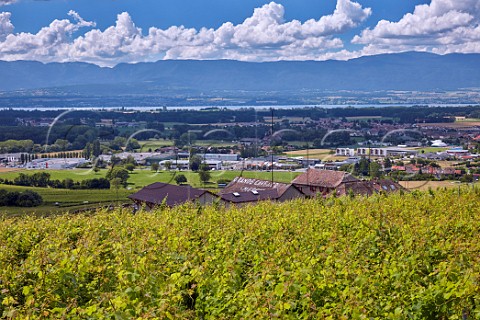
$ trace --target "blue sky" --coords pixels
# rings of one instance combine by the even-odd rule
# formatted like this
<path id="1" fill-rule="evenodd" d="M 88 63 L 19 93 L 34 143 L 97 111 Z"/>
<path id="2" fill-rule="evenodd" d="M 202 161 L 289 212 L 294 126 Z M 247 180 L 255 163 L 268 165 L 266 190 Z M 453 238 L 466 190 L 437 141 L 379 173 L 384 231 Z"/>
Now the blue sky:
<path id="1" fill-rule="evenodd" d="M 248 61 L 307 60 L 348 59 L 375 54 L 408 51 L 424 51 L 442 54 L 455 52 L 480 53 L 480 1 L 476 0 L 355 0 L 278 0 L 274 1 L 244 0 L 9 0 L 0 0 L 0 60 L 35 60 L 44 62 L 83 61 L 109 67 L 122 62 L 131 63 L 164 59 L 232 59 Z"/>

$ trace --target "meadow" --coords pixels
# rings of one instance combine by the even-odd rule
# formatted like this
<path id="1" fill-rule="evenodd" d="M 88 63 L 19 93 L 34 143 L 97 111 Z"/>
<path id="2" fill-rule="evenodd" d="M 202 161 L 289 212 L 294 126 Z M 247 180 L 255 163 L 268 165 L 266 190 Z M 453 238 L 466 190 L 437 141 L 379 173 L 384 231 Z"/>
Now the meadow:
<path id="1" fill-rule="evenodd" d="M 65 215 L 43 218 L 30 216 L 0 219 L 0 315 L 7 319 L 97 319 L 104 318 L 127 319 L 458 319 L 480 319 L 480 313 L 480 189 L 444 190 L 353 198 L 349 197 L 305 200 L 280 203 L 265 202 L 254 206 L 227 209 L 217 206 L 199 207 L 192 205 L 132 214 L 127 210 L 99 211 L 94 214 Z"/>
<path id="2" fill-rule="evenodd" d="M 162 171 L 154 172 L 149 169 L 135 169 L 130 175 L 127 188 L 104 190 L 76 190 L 45 188 L 38 188 L 14 186 L 0 184 L 0 189 L 5 189 L 9 191 L 15 191 L 32 190 L 38 192 L 44 200 L 44 205 L 33 208 L 7 207 L 0 207 L 0 213 L 8 215 L 16 215 L 30 213 L 34 213 L 38 215 L 47 215 L 51 213 L 57 213 L 87 209 L 100 206 L 121 204 L 130 202 L 127 196 L 137 191 L 145 186 L 155 182 L 162 182 L 175 184 L 175 176 L 179 174 L 185 175 L 189 184 L 195 187 L 209 189 L 213 191 L 218 189 L 217 181 L 221 179 L 231 181 L 235 177 L 241 175 L 244 177 L 270 180 L 272 177 L 272 172 L 262 171 L 211 171 L 211 177 L 210 181 L 204 184 L 200 181 L 198 173 L 187 171 Z M 69 178 L 75 181 L 81 181 L 87 179 L 105 177 L 107 170 L 103 169 L 98 172 L 92 170 L 82 169 L 76 169 L 74 170 L 47 170 L 51 175 L 52 180 L 62 180 Z M 287 183 L 294 179 L 300 172 L 278 171 L 274 171 L 273 174 L 274 181 Z M 37 172 L 44 172 L 41 170 L 17 170 L 11 171 L 0 172 L 0 178 L 5 179 L 12 180 L 21 173 L 30 174 Z M 58 201 L 59 205 L 55 205 Z"/>

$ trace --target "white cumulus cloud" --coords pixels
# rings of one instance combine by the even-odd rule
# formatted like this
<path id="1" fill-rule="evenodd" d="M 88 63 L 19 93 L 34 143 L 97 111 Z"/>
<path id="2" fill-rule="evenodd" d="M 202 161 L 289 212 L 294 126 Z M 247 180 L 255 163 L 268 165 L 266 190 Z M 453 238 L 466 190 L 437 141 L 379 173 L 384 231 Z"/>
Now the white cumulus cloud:
<path id="1" fill-rule="evenodd" d="M 16 0 L 0 0 L 0 6 L 7 5 L 11 4 L 16 2 Z"/>
<path id="2" fill-rule="evenodd" d="M 37 34 L 25 33 L 14 34 L 10 32 L 13 28 L 6 28 L 11 30 L 0 43 L 0 58 L 4 60 L 35 60 L 47 62 L 54 61 L 70 61 L 69 57 L 66 55 L 73 33 L 84 27 L 94 27 L 96 23 L 84 21 L 75 11 L 71 11 L 67 14 L 73 18 L 74 22 L 67 19 L 61 20 L 55 20 L 48 26 L 42 28 Z M 2 28 L 11 24 L 10 19 L 10 15 L 7 13 L 5 20 L 2 24 Z"/>
<path id="3" fill-rule="evenodd" d="M 10 20 L 11 14 L 8 12 L 2 12 L 4 13 L 0 13 L 0 41 L 1 41 L 5 40 L 6 36 L 12 33 L 14 29 L 14 27 Z"/>
<path id="4" fill-rule="evenodd" d="M 318 60 L 330 57 L 333 51 L 342 50 L 342 55 L 349 55 L 344 53 L 342 40 L 337 36 L 358 26 L 371 15 L 371 9 L 362 7 L 359 3 L 348 0 L 337 0 L 336 8 L 332 14 L 303 22 L 296 20 L 286 21 L 284 6 L 272 2 L 254 10 L 253 14 L 237 26 L 228 21 L 216 29 L 203 28 L 199 30 L 180 26 L 173 26 L 167 29 L 152 27 L 145 32 L 136 26 L 129 14 L 125 12 L 118 15 L 115 25 L 104 30 L 94 29 L 95 24 L 82 19 L 78 13 L 71 11 L 69 14 L 72 19 L 56 20 L 35 34 L 25 33 L 14 34 L 9 12 L 0 14 L 0 60 L 36 60 L 45 62 L 56 61 L 81 61 L 94 63 L 104 66 L 112 66 L 121 62 L 154 61 L 160 59 L 233 59 L 247 61 L 308 60 Z M 90 28 L 84 34 L 73 38 L 74 34 L 82 28 Z"/>
<path id="5" fill-rule="evenodd" d="M 397 23 L 384 20 L 379 21 L 374 28 L 365 30 L 359 35 L 353 38 L 352 43 L 366 45 L 362 52 L 372 54 L 383 52 L 411 51 L 428 51 L 441 54 L 456 52 L 466 53 L 471 52 L 480 53 L 480 0 L 432 0 L 431 4 L 417 5 L 414 12 L 405 14 Z"/>

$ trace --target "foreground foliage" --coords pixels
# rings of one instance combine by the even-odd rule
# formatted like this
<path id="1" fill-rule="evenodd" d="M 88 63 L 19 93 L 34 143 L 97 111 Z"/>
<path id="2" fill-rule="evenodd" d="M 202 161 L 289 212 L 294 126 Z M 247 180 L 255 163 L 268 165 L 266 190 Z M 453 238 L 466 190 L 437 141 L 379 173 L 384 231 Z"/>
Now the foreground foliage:
<path id="1" fill-rule="evenodd" d="M 470 190 L 460 193 L 456 190 L 350 199 L 346 197 L 275 204 L 264 203 L 241 209 L 183 207 L 133 215 L 129 212 L 99 212 L 93 216 L 70 215 L 48 218 L 5 218 L 0 223 L 0 315 L 6 318 L 169 318 L 248 319 L 261 318 L 404 319 L 480 319 L 480 190 Z"/>

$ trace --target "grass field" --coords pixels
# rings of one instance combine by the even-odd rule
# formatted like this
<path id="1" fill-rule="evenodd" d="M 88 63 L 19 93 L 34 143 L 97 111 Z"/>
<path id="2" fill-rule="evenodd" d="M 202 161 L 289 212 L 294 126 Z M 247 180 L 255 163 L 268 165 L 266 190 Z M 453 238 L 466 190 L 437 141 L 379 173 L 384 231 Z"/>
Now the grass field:
<path id="1" fill-rule="evenodd" d="M 210 189 L 214 191 L 218 188 L 217 183 L 218 179 L 231 180 L 242 173 L 242 177 L 270 180 L 272 176 L 272 172 L 262 171 L 244 171 L 243 173 L 239 171 L 211 171 L 211 177 L 210 182 L 202 185 L 198 173 L 187 171 L 165 171 L 153 172 L 148 169 L 142 170 L 138 169 L 131 173 L 128 182 L 128 189 L 119 189 L 118 193 L 114 190 L 76 190 L 26 187 L 5 185 L 1 184 L 0 189 L 5 189 L 11 191 L 17 191 L 32 190 L 38 192 L 44 200 L 44 205 L 34 208 L 4 207 L 0 207 L 0 213 L 11 215 L 15 215 L 29 213 L 34 213 L 40 215 L 70 211 L 111 204 L 119 201 L 120 203 L 129 201 L 126 197 L 145 186 L 155 182 L 162 182 L 175 184 L 175 175 L 182 174 L 186 176 L 188 183 L 194 187 Z M 104 169 L 96 173 L 91 170 L 78 169 L 74 170 L 49 170 L 52 180 L 58 179 L 62 180 L 66 178 L 70 178 L 76 181 L 95 178 L 104 177 L 108 170 Z M 273 177 L 274 181 L 288 183 L 301 173 L 297 172 L 278 171 L 273 171 Z M 0 172 L 0 178 L 12 180 L 21 172 L 31 174 L 42 170 L 18 170 L 14 172 Z M 60 203 L 60 206 L 54 206 L 56 202 Z"/>
<path id="2" fill-rule="evenodd" d="M 473 121 L 473 118 L 472 121 L 458 121 L 450 123 L 426 123 L 418 124 L 418 126 L 425 127 L 430 127 L 449 128 L 462 128 L 475 127 L 480 126 L 480 121 Z"/>
<path id="3" fill-rule="evenodd" d="M 434 190 L 446 188 L 448 189 L 453 188 L 460 188 L 458 187 L 464 188 L 471 187 L 473 184 L 468 184 L 461 183 L 457 181 L 399 181 L 401 185 L 409 190 L 420 190 L 424 191 L 430 189 Z M 479 184 L 474 184 L 477 185 Z"/>
<path id="4" fill-rule="evenodd" d="M 187 171 L 164 171 L 154 172 L 149 169 L 137 169 L 130 173 L 130 177 L 128 181 L 129 185 L 132 189 L 138 189 L 154 182 L 172 182 L 176 174 L 183 174 L 187 177 L 188 183 L 195 187 L 200 187 L 201 183 L 198 177 L 198 173 Z M 48 170 L 51 176 L 51 180 L 61 180 L 69 178 L 75 181 L 80 181 L 88 179 L 105 177 L 108 169 L 102 169 L 98 172 L 86 169 L 76 169 L 72 170 Z M 236 176 L 240 175 L 241 171 L 222 171 L 211 171 L 211 177 L 210 181 L 215 182 L 220 179 L 232 180 Z M 298 172 L 274 171 L 274 180 L 280 182 L 289 182 L 299 174 Z M 12 180 L 21 173 L 30 174 L 38 172 L 45 172 L 42 170 L 15 170 L 17 171 L 0 172 L 0 178 Z M 265 179 L 270 180 L 272 173 L 265 171 L 244 171 L 243 176 L 251 178 Z"/>
<path id="5" fill-rule="evenodd" d="M 423 148 L 413 148 L 413 150 L 415 150 L 419 152 L 420 153 L 422 153 L 422 150 L 425 153 L 434 153 L 441 152 L 445 151 L 449 149 L 448 147 L 427 147 Z"/>
<path id="6" fill-rule="evenodd" d="M 11 215 L 15 215 L 29 213 L 34 213 L 39 215 L 52 214 L 68 211 L 74 211 L 80 209 L 94 208 L 103 205 L 107 205 L 116 203 L 120 203 L 128 201 L 126 197 L 133 192 L 131 190 L 119 189 L 117 194 L 116 190 L 75 190 L 63 189 L 41 188 L 28 187 L 4 185 L 0 185 L 0 189 L 4 189 L 10 191 L 17 191 L 21 192 L 27 190 L 31 190 L 40 194 L 45 202 L 42 206 L 33 208 L 7 207 L 0 207 L 0 213 Z M 54 205 L 57 201 L 59 205 Z"/>
<path id="7" fill-rule="evenodd" d="M 312 149 L 306 150 L 308 149 L 301 149 L 303 150 L 299 150 L 286 152 L 287 155 L 292 156 L 306 156 L 307 154 L 312 157 L 327 156 L 332 156 L 332 154 L 330 154 L 332 150 L 330 149 Z"/>
<path id="8" fill-rule="evenodd" d="M 198 173 L 187 171 L 165 171 L 153 172 L 148 169 L 138 169 L 131 173 L 128 182 L 128 189 L 119 189 L 118 193 L 114 190 L 75 190 L 44 188 L 34 188 L 4 185 L 0 185 L 0 189 L 6 189 L 12 191 L 22 191 L 28 189 L 38 192 L 44 200 L 44 205 L 36 208 L 0 207 L 0 213 L 6 213 L 10 215 L 15 215 L 27 213 L 45 214 L 56 213 L 106 205 L 117 202 L 123 203 L 128 202 L 127 196 L 154 182 L 175 183 L 174 179 L 176 175 L 181 174 L 185 175 L 190 186 L 209 189 L 215 192 L 218 188 L 217 183 L 219 179 L 230 181 L 237 176 L 267 180 L 272 179 L 272 172 L 264 171 L 211 171 L 211 181 L 205 184 L 201 183 Z M 90 170 L 76 169 L 78 170 L 49 170 L 52 179 L 62 180 L 68 177 L 76 181 L 93 178 L 104 177 L 108 170 L 102 170 L 97 173 Z M 410 190 L 423 190 L 443 188 L 457 188 L 465 185 L 450 181 L 401 181 L 401 185 Z M 273 181 L 288 183 L 300 174 L 300 172 L 280 171 L 273 171 Z M 0 172 L 0 178 L 14 179 L 20 172 L 31 174 L 40 170 L 24 170 L 12 172 Z M 56 201 L 61 205 L 55 206 Z"/>

